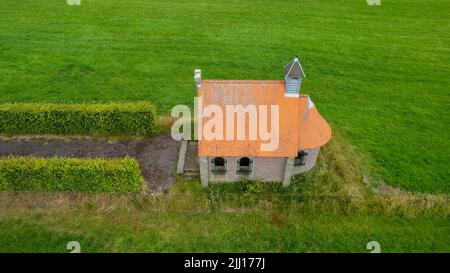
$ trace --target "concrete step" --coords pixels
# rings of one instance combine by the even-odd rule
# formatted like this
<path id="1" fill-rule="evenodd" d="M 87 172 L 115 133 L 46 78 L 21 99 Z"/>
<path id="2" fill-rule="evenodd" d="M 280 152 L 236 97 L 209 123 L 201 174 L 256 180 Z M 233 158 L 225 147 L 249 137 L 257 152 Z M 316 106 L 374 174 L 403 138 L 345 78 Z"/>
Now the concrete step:
<path id="1" fill-rule="evenodd" d="M 184 169 L 184 171 L 183 175 L 186 176 L 199 176 L 200 173 L 199 170 L 191 169 Z"/>

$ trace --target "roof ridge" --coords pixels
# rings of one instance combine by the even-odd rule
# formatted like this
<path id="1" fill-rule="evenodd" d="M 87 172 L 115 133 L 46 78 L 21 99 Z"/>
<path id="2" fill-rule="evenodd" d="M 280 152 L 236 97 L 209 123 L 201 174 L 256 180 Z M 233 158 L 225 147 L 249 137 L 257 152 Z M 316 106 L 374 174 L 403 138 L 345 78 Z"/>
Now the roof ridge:
<path id="1" fill-rule="evenodd" d="M 284 83 L 284 80 L 232 80 L 218 80 L 210 79 L 208 80 L 204 80 L 201 82 L 206 83 L 212 83 L 229 84 L 238 83 L 242 84 L 249 83 L 255 84 L 256 83 L 273 84 L 277 84 Z"/>

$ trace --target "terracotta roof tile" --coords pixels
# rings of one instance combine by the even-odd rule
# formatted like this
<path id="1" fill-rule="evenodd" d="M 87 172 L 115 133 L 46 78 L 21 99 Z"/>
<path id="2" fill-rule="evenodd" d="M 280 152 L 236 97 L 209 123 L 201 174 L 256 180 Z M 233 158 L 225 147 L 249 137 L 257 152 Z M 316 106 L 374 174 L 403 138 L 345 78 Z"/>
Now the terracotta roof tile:
<path id="1" fill-rule="evenodd" d="M 301 95 L 298 97 L 284 97 L 285 81 L 271 80 L 267 81 L 257 80 L 203 80 L 198 92 L 202 99 L 203 108 L 209 105 L 215 104 L 221 107 L 224 113 L 224 125 L 225 123 L 225 113 L 226 105 L 256 105 L 257 107 L 261 105 L 268 105 L 269 113 L 270 111 L 270 105 L 279 105 L 279 144 L 278 149 L 271 151 L 261 151 L 261 144 L 267 142 L 260 139 L 258 134 L 257 140 L 248 140 L 248 114 L 246 120 L 246 140 L 211 140 L 199 139 L 199 156 L 250 156 L 273 157 L 292 157 L 296 156 L 298 151 L 307 148 L 314 148 L 319 147 L 327 143 L 331 136 L 331 130 L 328 124 L 320 114 L 312 103 L 307 95 Z M 202 118 L 203 124 L 211 118 Z M 234 124 L 236 133 L 237 122 L 235 120 Z M 268 118 L 270 120 L 270 112 Z"/>

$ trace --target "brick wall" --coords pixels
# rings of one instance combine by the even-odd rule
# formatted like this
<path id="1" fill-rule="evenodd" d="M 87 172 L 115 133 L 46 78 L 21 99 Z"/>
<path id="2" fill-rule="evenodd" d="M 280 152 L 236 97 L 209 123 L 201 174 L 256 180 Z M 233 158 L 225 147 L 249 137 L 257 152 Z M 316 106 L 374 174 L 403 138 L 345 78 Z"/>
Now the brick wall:
<path id="1" fill-rule="evenodd" d="M 304 152 L 305 150 L 308 154 L 305 158 L 305 165 L 299 166 L 294 166 L 294 171 L 293 169 L 294 175 L 297 174 L 301 173 L 306 172 L 313 168 L 315 165 L 320 149 L 321 148 L 316 148 L 314 149 L 305 149 Z"/>
<path id="2" fill-rule="evenodd" d="M 253 173 L 244 175 L 237 173 L 237 162 L 241 157 L 223 157 L 226 161 L 227 171 L 224 173 L 219 173 L 211 172 L 212 166 L 211 160 L 215 157 L 207 157 L 207 169 L 209 174 L 208 181 L 210 182 L 235 181 L 241 178 L 246 178 L 250 180 L 273 181 L 283 181 L 285 169 L 285 166 L 287 158 L 281 157 L 256 157 L 254 158 L 250 157 L 253 161 Z M 310 149 L 304 150 L 309 153 L 305 158 L 305 165 L 299 166 L 294 166 L 293 170 L 293 174 L 297 174 L 308 171 L 315 165 L 320 148 Z"/>
<path id="3" fill-rule="evenodd" d="M 243 178 L 259 180 L 266 181 L 282 181 L 284 173 L 284 167 L 286 158 L 274 157 L 261 157 L 251 158 L 253 161 L 253 173 L 246 175 L 239 174 L 236 172 L 238 166 L 237 162 L 241 157 L 224 157 L 227 161 L 227 173 L 214 173 L 210 172 L 209 180 L 212 182 L 225 181 L 234 181 Z M 208 157 L 208 169 L 211 170 L 211 161 L 214 157 Z"/>

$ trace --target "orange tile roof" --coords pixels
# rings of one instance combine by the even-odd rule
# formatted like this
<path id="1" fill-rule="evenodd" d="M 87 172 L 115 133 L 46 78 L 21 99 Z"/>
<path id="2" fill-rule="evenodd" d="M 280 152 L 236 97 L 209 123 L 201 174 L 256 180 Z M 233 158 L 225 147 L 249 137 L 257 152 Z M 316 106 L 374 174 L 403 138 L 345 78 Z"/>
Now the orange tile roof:
<path id="1" fill-rule="evenodd" d="M 224 123 L 225 125 L 225 105 L 257 105 L 267 105 L 270 112 L 270 105 L 279 105 L 279 144 L 278 149 L 271 151 L 262 151 L 260 145 L 267 142 L 260 139 L 259 134 L 257 140 L 248 140 L 248 114 L 246 118 L 246 140 L 212 140 L 200 139 L 198 144 L 199 150 L 199 156 L 248 156 L 271 157 L 295 157 L 298 151 L 308 148 L 317 148 L 327 143 L 331 136 L 331 129 L 327 122 L 318 112 L 308 95 L 301 95 L 297 97 L 286 97 L 284 93 L 285 89 L 285 82 L 280 80 L 203 80 L 197 96 L 202 97 L 203 110 L 206 106 L 214 104 L 220 106 L 224 113 Z M 211 118 L 202 118 L 203 125 Z M 267 115 L 269 122 L 271 114 Z M 236 129 L 237 122 L 233 122 Z"/>

